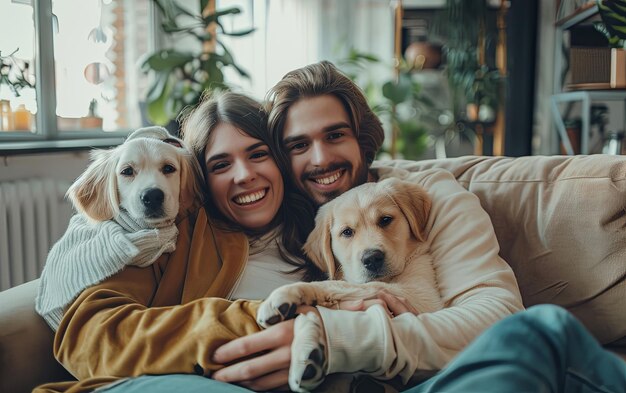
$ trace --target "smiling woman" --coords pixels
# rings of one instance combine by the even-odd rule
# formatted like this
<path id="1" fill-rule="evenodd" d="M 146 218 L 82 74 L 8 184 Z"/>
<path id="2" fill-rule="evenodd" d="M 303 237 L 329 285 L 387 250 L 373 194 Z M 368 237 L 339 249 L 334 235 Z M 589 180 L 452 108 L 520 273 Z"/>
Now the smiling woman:
<path id="1" fill-rule="evenodd" d="M 218 209 L 230 220 L 252 229 L 260 229 L 268 226 L 273 220 L 281 205 L 284 193 L 283 178 L 269 151 L 269 147 L 263 142 L 248 135 L 243 131 L 230 124 L 222 123 L 217 126 L 211 134 L 206 151 L 207 182 L 208 188 Z"/>

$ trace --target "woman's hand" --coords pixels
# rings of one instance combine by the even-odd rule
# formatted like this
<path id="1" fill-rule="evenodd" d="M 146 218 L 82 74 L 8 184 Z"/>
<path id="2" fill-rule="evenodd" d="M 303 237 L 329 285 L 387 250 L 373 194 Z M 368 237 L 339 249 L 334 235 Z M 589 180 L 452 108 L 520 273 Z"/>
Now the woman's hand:
<path id="1" fill-rule="evenodd" d="M 216 380 L 224 382 L 237 384 L 256 391 L 277 390 L 288 390 L 288 376 L 291 359 L 291 345 L 294 335 L 294 319 L 284 321 L 259 332 L 236 339 L 219 347 L 212 356 L 214 362 L 223 364 L 237 362 L 215 372 L 212 377 Z M 317 312 L 314 307 L 303 306 L 297 309 L 299 313 L 312 311 Z"/>

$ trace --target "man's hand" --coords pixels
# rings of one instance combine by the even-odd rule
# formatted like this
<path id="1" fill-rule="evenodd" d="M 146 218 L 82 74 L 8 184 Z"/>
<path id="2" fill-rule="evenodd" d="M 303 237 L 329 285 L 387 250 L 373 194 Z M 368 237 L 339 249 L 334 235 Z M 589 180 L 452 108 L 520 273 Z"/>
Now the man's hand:
<path id="1" fill-rule="evenodd" d="M 213 378 L 219 381 L 241 385 L 249 389 L 258 391 L 269 390 L 288 390 L 288 376 L 291 359 L 291 346 L 294 336 L 294 319 L 279 323 L 260 332 L 236 339 L 218 348 L 213 355 L 213 361 L 221 364 L 237 362 L 213 373 Z M 314 307 L 304 306 L 298 308 L 298 313 L 317 311 Z M 246 360 L 242 358 L 252 357 Z"/>
<path id="2" fill-rule="evenodd" d="M 339 309 L 354 311 L 364 311 L 370 307 L 378 304 L 382 306 L 387 312 L 390 317 L 394 317 L 406 313 L 411 313 L 418 316 L 417 310 L 404 298 L 395 296 L 385 291 L 381 291 L 376 299 L 348 301 L 342 301 L 337 304 Z"/>
<path id="3" fill-rule="evenodd" d="M 213 373 L 213 379 L 224 382 L 240 385 L 252 390 L 289 390 L 288 378 L 291 361 L 291 344 L 293 340 L 293 328 L 295 319 L 291 319 L 277 324 L 257 333 L 235 339 L 216 349 L 213 355 L 213 361 L 221 364 L 236 362 Z M 297 312 L 298 314 L 312 311 L 320 315 L 315 307 L 307 306 L 299 306 Z"/>
<path id="4" fill-rule="evenodd" d="M 254 356 L 254 357 L 240 361 L 217 371 L 213 374 L 213 378 L 222 382 L 233 383 L 258 391 L 287 388 L 289 367 L 291 358 L 291 344 L 293 340 L 293 334 L 294 320 L 289 320 L 277 324 L 257 333 L 236 339 L 218 348 L 213 355 L 213 361 L 217 363 L 230 363 L 246 357 Z"/>
<path id="5" fill-rule="evenodd" d="M 236 362 L 214 373 L 212 378 L 224 382 L 237 384 L 252 390 L 260 391 L 267 390 L 288 390 L 288 377 L 291 360 L 291 346 L 294 336 L 294 319 L 283 321 L 260 332 L 236 339 L 218 348 L 213 355 L 213 362 L 224 364 Z M 386 292 L 381 292 L 376 299 L 339 302 L 338 308 L 346 310 L 362 311 L 376 304 L 382 305 L 392 317 L 408 312 L 417 315 L 417 311 L 403 298 L 396 297 Z M 316 308 L 308 306 L 300 306 L 296 312 L 301 313 L 312 311 L 319 314 Z"/>

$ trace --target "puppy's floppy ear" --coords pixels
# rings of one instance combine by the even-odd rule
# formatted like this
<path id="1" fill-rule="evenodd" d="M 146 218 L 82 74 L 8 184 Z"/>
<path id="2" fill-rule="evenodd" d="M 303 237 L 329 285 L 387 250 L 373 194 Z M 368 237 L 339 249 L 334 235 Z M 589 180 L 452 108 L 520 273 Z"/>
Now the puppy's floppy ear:
<path id="1" fill-rule="evenodd" d="M 179 200 L 180 200 L 179 213 L 183 215 L 197 207 L 202 205 L 204 196 L 203 187 L 204 181 L 201 169 L 197 159 L 188 150 L 183 147 L 178 149 L 180 152 L 180 167 L 181 173 L 180 184 L 181 186 Z"/>
<path id="2" fill-rule="evenodd" d="M 319 209 L 315 219 L 315 226 L 313 230 L 309 235 L 303 249 L 305 253 L 315 265 L 328 274 L 329 279 L 334 279 L 336 272 L 336 266 L 331 244 L 332 210 L 328 204 L 323 206 Z"/>
<path id="3" fill-rule="evenodd" d="M 420 186 L 411 182 L 400 180 L 396 178 L 389 178 L 379 182 L 379 187 L 386 191 L 398 206 L 407 220 L 409 224 L 411 231 L 415 238 L 422 242 L 426 240 L 426 236 L 425 231 L 431 206 L 431 198 L 424 189 Z"/>
<path id="4" fill-rule="evenodd" d="M 69 188 L 66 195 L 71 201 L 77 211 L 96 221 L 104 221 L 114 218 L 119 212 L 119 199 L 117 189 L 116 162 L 117 164 L 117 149 L 110 150 L 98 150 L 92 151 L 91 156 L 92 162 L 85 171 Z"/>

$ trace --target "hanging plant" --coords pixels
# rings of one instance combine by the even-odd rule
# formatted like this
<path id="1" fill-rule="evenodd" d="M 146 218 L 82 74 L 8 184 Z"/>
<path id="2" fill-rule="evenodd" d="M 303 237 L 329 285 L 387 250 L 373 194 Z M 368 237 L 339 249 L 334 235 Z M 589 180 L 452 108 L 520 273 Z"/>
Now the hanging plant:
<path id="1" fill-rule="evenodd" d="M 25 88 L 34 88 L 34 82 L 29 81 L 31 77 L 29 74 L 29 63 L 16 58 L 15 55 L 19 50 L 19 48 L 7 56 L 2 56 L 2 52 L 0 52 L 0 85 L 7 85 L 16 97 L 20 97 L 20 91 Z"/>

